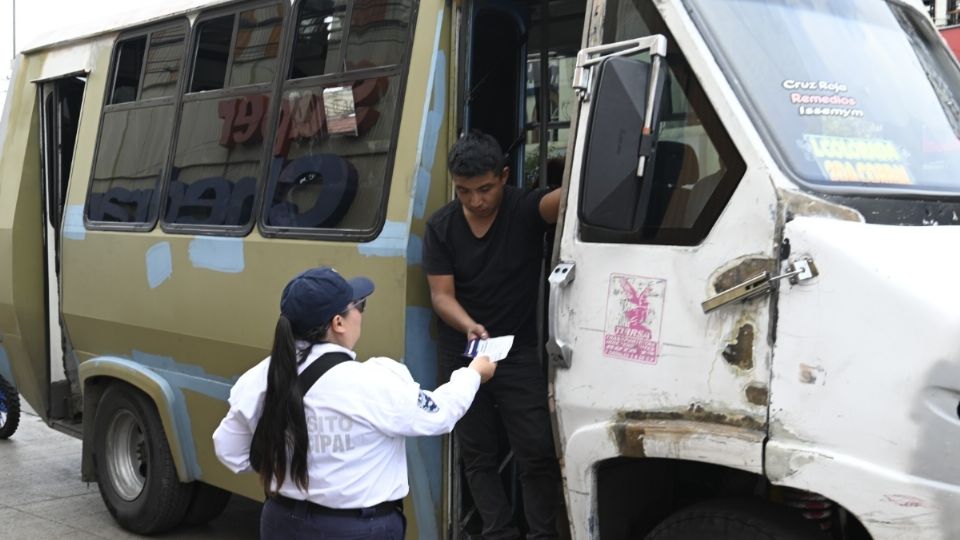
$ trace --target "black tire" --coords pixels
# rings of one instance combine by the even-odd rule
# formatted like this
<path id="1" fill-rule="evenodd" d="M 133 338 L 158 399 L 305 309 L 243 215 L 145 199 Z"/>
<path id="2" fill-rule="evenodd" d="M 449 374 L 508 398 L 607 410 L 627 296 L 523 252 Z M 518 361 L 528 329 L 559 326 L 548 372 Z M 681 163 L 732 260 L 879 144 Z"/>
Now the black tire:
<path id="1" fill-rule="evenodd" d="M 20 407 L 19 394 L 12 384 L 8 382 L 2 377 L 0 377 L 0 439 L 7 439 L 15 433 L 19 424 L 21 411 Z"/>
<path id="2" fill-rule="evenodd" d="M 195 486 L 192 498 L 182 523 L 188 526 L 205 524 L 219 516 L 224 511 L 230 500 L 231 493 L 220 488 L 201 482 L 195 482 Z"/>
<path id="3" fill-rule="evenodd" d="M 806 521 L 794 510 L 763 501 L 750 499 L 725 499 L 702 502 L 678 511 L 659 524 L 655 529 L 646 536 L 646 540 L 824 540 L 828 538 L 810 523 Z"/>
<path id="4" fill-rule="evenodd" d="M 124 383 L 115 383 L 106 389 L 97 408 L 94 423 L 94 455 L 101 497 L 112 516 L 125 529 L 138 534 L 152 534 L 167 530 L 180 524 L 185 515 L 193 493 L 194 484 L 179 482 L 174 462 L 159 418 L 154 405 L 141 392 Z"/>

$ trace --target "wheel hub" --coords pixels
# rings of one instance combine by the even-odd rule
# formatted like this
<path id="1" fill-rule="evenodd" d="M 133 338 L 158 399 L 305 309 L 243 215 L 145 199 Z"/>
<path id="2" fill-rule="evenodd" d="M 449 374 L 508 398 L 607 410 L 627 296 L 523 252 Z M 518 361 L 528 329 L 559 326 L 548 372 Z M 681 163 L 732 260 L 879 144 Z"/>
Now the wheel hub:
<path id="1" fill-rule="evenodd" d="M 106 436 L 106 450 L 105 461 L 107 468 L 107 479 L 116 493 L 123 499 L 127 501 L 133 501 L 141 494 L 145 486 L 148 461 L 148 456 L 143 428 L 138 419 L 134 414 L 126 410 L 119 410 L 111 421 Z"/>

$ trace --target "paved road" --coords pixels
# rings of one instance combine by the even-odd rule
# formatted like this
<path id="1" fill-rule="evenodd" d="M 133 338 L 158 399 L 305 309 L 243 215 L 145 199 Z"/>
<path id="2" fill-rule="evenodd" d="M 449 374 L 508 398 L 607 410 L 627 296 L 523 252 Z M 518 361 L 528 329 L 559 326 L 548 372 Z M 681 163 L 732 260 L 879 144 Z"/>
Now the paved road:
<path id="1" fill-rule="evenodd" d="M 0 540 L 44 540 L 68 538 L 72 540 L 116 539 L 143 538 L 126 532 L 117 526 L 103 504 L 96 484 L 86 484 L 80 480 L 81 441 L 48 428 L 32 411 L 25 411 L 18 430 L 10 440 L 0 440 Z M 240 540 L 257 538 L 260 504 L 235 495 L 223 515 L 206 526 L 179 529 L 153 538 L 176 539 L 231 539 Z"/>

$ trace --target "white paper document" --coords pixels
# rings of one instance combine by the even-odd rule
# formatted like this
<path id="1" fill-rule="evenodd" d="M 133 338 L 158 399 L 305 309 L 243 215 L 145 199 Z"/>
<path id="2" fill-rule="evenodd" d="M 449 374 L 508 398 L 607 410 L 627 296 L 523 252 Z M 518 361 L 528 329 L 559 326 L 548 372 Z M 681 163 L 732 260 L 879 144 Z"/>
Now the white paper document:
<path id="1" fill-rule="evenodd" d="M 507 357 L 513 344 L 514 339 L 513 335 L 499 337 L 480 340 L 481 339 L 475 339 L 468 342 L 464 355 L 472 358 L 479 356 L 488 356 L 492 362 L 497 362 Z"/>

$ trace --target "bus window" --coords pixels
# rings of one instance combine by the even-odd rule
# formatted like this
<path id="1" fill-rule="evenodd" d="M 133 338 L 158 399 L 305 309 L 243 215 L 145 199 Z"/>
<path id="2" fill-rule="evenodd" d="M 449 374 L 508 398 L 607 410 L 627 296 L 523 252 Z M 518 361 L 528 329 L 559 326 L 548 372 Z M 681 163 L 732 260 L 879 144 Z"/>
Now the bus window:
<path id="1" fill-rule="evenodd" d="M 85 213 L 90 228 L 125 228 L 143 230 L 151 228 L 156 214 L 156 192 L 166 160 L 175 106 L 175 96 L 181 68 L 187 24 L 180 22 L 117 41 L 114 49 L 112 73 L 113 85 L 109 99 L 104 107 Z"/>
<path id="2" fill-rule="evenodd" d="M 178 27 L 170 29 L 158 31 L 151 34 L 149 51 L 144 69 L 144 79 L 140 99 L 145 100 L 164 97 L 172 97 L 176 95 L 184 48 L 185 28 Z"/>
<path id="3" fill-rule="evenodd" d="M 198 92 L 224 88 L 230 44 L 232 37 L 234 22 L 234 16 L 230 15 L 205 21 L 199 23 L 197 32 L 198 36 L 193 65 L 190 92 Z"/>
<path id="4" fill-rule="evenodd" d="M 110 104 L 118 104 L 136 101 L 139 85 L 139 79 L 143 65 L 144 52 L 146 47 L 146 35 L 119 42 L 116 47 L 115 60 L 114 85 L 112 90 Z"/>
<path id="5" fill-rule="evenodd" d="M 343 238 L 371 238 L 382 220 L 398 127 L 404 59 L 410 44 L 412 1 L 360 0 L 348 11 L 340 1 L 306 0 L 300 4 L 290 74 L 284 84 L 271 157 L 266 200 L 262 217 L 265 234 Z"/>
<path id="6" fill-rule="evenodd" d="M 283 12 L 279 4 L 275 4 L 242 12 L 238 16 L 237 36 L 234 45 L 230 76 L 230 86 L 234 87 L 272 82 L 276 72 L 279 48 L 279 43 L 283 20 Z"/>
<path id="7" fill-rule="evenodd" d="M 210 226 L 244 235 L 252 225 L 253 209 L 263 157 L 264 128 L 270 108 L 271 83 L 277 68 L 280 38 L 283 22 L 283 9 L 276 2 L 199 22 L 190 92 L 184 96 L 171 175 L 168 186 L 163 221 L 166 230 L 184 232 L 202 232 Z"/>
<path id="8" fill-rule="evenodd" d="M 346 3 L 342 0 L 308 0 L 302 2 L 297 21 L 297 31 L 293 48 L 293 54 L 289 78 L 293 79 L 339 72 L 343 23 L 346 13 Z"/>
<path id="9" fill-rule="evenodd" d="M 353 70 L 376 66 L 400 64 L 409 32 L 408 28 L 412 9 L 410 2 L 394 2 L 386 0 L 356 0 L 353 5 L 345 59 L 346 70 Z"/>

